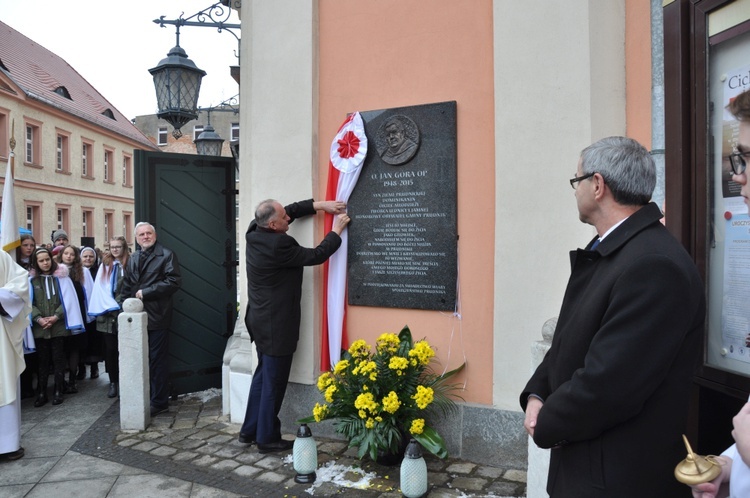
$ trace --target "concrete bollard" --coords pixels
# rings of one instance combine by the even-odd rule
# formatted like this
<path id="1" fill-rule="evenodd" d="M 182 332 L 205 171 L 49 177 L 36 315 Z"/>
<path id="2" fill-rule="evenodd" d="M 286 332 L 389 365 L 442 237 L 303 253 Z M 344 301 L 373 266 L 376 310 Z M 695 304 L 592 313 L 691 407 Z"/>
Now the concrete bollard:
<path id="1" fill-rule="evenodd" d="M 527 498 L 547 498 L 546 486 L 549 466 L 550 450 L 538 448 L 530 436 L 528 438 L 528 459 L 527 482 Z M 533 373 L 542 361 L 549 350 L 551 345 L 552 339 L 557 323 L 557 317 L 545 321 L 542 330 L 543 340 L 532 344 L 532 360 L 531 371 Z"/>
<path id="2" fill-rule="evenodd" d="M 145 430 L 150 421 L 149 351 L 147 326 L 148 322 L 147 315 L 143 310 L 143 304 L 140 299 L 128 298 L 123 304 L 123 312 L 119 315 L 118 324 L 119 361 L 120 381 L 119 385 L 120 399 L 120 421 L 122 430 Z"/>

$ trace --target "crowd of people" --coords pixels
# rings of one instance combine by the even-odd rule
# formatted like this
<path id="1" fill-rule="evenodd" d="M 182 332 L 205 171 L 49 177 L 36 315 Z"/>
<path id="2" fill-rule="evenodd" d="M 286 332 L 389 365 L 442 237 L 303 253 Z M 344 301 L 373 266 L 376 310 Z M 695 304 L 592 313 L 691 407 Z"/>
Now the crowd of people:
<path id="1" fill-rule="evenodd" d="M 157 241 L 156 229 L 150 223 L 142 222 L 135 226 L 135 238 L 141 249 L 131 256 L 124 236 L 113 236 L 104 252 L 92 247 L 71 245 L 64 229 L 53 232 L 51 245 L 38 245 L 32 235 L 22 235 L 15 262 L 5 251 L 0 251 L 0 381 L 0 463 L 21 458 L 24 454 L 20 434 L 21 420 L 20 399 L 35 396 L 34 407 L 41 407 L 49 402 L 49 376 L 53 374 L 52 406 L 63 403 L 66 395 L 78 394 L 78 381 L 85 379 L 88 364 L 92 380 L 99 376 L 98 364 L 103 360 L 110 381 L 107 396 L 112 399 L 119 396 L 118 316 L 126 299 L 135 297 L 143 302 L 148 318 L 149 364 L 151 400 L 151 417 L 168 409 L 168 338 L 172 315 L 172 296 L 181 286 L 180 266 L 176 255 Z"/>
<path id="2" fill-rule="evenodd" d="M 51 244 L 37 244 L 33 236 L 26 234 L 21 236 L 21 244 L 16 253 L 16 262 L 29 272 L 32 310 L 31 315 L 31 328 L 35 351 L 25 353 L 26 368 L 21 375 L 21 398 L 35 397 L 34 406 L 41 407 L 48 403 L 50 372 L 53 378 L 52 405 L 61 404 L 66 396 L 78 393 L 78 381 L 85 380 L 88 366 L 90 379 L 99 378 L 99 363 L 103 361 L 110 381 L 107 396 L 113 398 L 119 395 L 118 378 L 117 322 L 122 300 L 119 294 L 129 253 L 125 236 L 113 237 L 105 251 L 90 247 L 80 247 L 70 244 L 67 233 L 63 230 L 53 232 Z"/>

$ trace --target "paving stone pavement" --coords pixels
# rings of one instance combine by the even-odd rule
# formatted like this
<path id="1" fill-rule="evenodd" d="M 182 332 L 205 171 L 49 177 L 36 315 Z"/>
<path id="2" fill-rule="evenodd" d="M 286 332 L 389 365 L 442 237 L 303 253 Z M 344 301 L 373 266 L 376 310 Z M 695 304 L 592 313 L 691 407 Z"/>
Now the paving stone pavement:
<path id="1" fill-rule="evenodd" d="M 183 396 L 171 401 L 169 411 L 155 417 L 146 431 L 121 431 L 119 425 L 119 402 L 106 399 L 105 382 L 85 381 L 79 387 L 81 393 L 67 397 L 62 406 L 35 409 L 28 399 L 22 403 L 22 417 L 39 419 L 43 409 L 48 413 L 44 423 L 30 421 L 24 423 L 22 443 L 27 449 L 26 458 L 0 466 L 0 498 L 15 496 L 137 497 L 284 497 L 325 496 L 375 498 L 396 498 L 402 496 L 399 487 L 399 468 L 382 466 L 367 459 L 356 459 L 356 449 L 348 449 L 345 441 L 315 437 L 318 447 L 318 478 L 314 484 L 295 484 L 291 452 L 260 454 L 256 446 L 240 444 L 237 440 L 240 425 L 229 423 L 227 416 L 222 415 L 220 391 L 215 390 Z M 517 498 L 526 496 L 526 471 L 518 469 L 491 467 L 452 458 L 442 460 L 426 454 L 429 484 L 427 498 L 467 498 L 472 497 Z M 45 452 L 30 452 L 29 442 L 51 435 L 50 446 L 59 449 Z M 54 416 L 61 407 L 76 415 Z M 99 409 L 87 409 L 87 402 L 92 403 Z M 292 440 L 294 436 L 288 433 L 284 438 Z"/>

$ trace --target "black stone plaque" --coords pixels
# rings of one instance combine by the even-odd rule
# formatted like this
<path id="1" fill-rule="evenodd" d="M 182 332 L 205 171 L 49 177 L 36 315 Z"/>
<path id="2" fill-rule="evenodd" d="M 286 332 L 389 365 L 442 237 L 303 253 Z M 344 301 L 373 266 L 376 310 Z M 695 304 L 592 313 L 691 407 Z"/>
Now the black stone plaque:
<path id="1" fill-rule="evenodd" d="M 455 306 L 457 273 L 456 102 L 439 103 L 383 110 L 362 112 L 368 143 L 368 152 L 356 186 L 350 197 L 347 210 L 352 219 L 348 231 L 348 303 L 354 305 L 453 311 Z"/>

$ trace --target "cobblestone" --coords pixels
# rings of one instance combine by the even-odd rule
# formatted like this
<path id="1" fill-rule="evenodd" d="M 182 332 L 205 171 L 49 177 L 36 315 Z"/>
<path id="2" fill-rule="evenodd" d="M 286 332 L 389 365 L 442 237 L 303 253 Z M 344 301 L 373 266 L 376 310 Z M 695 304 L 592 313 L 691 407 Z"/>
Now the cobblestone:
<path id="1" fill-rule="evenodd" d="M 160 446 L 156 443 L 152 442 L 145 441 L 147 442 L 142 442 L 134 446 L 133 445 L 133 449 L 146 452 L 149 452 L 154 449 L 159 447 Z"/>
<path id="2" fill-rule="evenodd" d="M 155 417 L 146 431 L 119 431 L 119 407 L 117 403 L 81 437 L 73 449 L 79 452 L 170 476 L 221 489 L 239 496 L 268 498 L 272 497 L 334 496 L 344 498 L 401 498 L 399 485 L 400 471 L 398 467 L 385 467 L 365 458 L 357 459 L 357 448 L 347 448 L 348 442 L 318 437 L 318 478 L 313 484 L 296 484 L 293 479 L 296 474 L 292 462 L 292 451 L 264 455 L 259 453 L 256 445 L 241 444 L 237 441 L 240 425 L 230 423 L 227 417 L 220 414 L 220 403 L 213 400 L 203 403 L 194 399 L 187 401 L 180 398 L 170 404 L 169 412 Z M 429 490 L 425 498 L 517 498 L 526 496 L 526 472 L 522 469 L 493 467 L 451 458 L 443 460 L 426 454 Z M 293 439 L 293 434 L 285 434 L 285 439 Z"/>
<path id="3" fill-rule="evenodd" d="M 287 478 L 282 474 L 274 472 L 265 472 L 267 473 L 260 474 L 257 479 L 273 483 L 279 483 L 285 480 Z"/>
<path id="4" fill-rule="evenodd" d="M 198 453 L 186 451 L 174 454 L 171 458 L 176 461 L 187 461 L 192 459 L 198 456 Z"/>
<path id="5" fill-rule="evenodd" d="M 152 455 L 164 457 L 170 456 L 175 454 L 179 451 L 177 449 L 166 446 L 161 446 L 154 449 L 151 453 Z"/>

